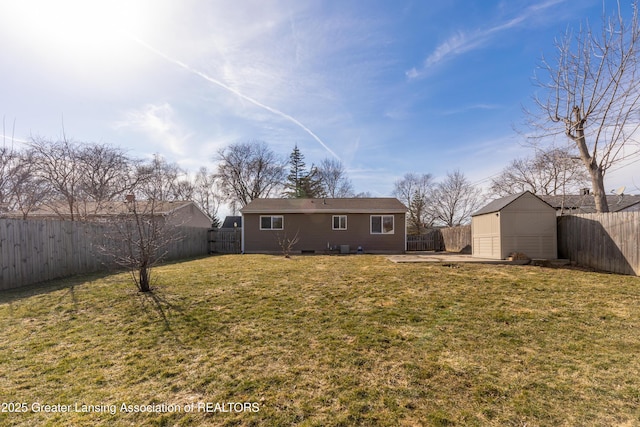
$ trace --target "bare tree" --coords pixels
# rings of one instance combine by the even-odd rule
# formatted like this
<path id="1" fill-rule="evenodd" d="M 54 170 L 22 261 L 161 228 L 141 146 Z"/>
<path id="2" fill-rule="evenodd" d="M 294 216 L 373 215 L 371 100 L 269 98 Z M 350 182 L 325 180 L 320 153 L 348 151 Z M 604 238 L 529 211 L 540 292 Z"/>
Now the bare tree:
<path id="1" fill-rule="evenodd" d="M 48 186 L 50 197 L 46 202 L 52 210 L 62 217 L 73 220 L 83 220 L 101 210 L 105 202 L 122 199 L 123 194 L 131 192 L 136 182 L 133 177 L 134 162 L 128 158 L 123 150 L 107 144 L 83 143 L 71 141 L 64 136 L 57 141 L 39 137 L 32 138 L 29 153 L 29 161 L 34 167 L 21 169 L 32 172 L 35 178 Z"/>
<path id="2" fill-rule="evenodd" d="M 201 167 L 195 177 L 194 184 L 194 200 L 207 215 L 212 219 L 214 228 L 215 227 L 219 226 L 220 221 L 217 217 L 219 209 L 222 203 L 222 198 L 219 191 L 217 179 L 215 174 L 209 172 L 206 167 Z"/>
<path id="3" fill-rule="evenodd" d="M 68 218 L 73 221 L 79 219 L 79 212 L 78 205 L 80 186 L 81 174 L 77 157 L 78 145 L 64 137 L 59 140 L 51 140 L 40 137 L 32 137 L 30 143 L 33 154 L 33 160 L 37 166 L 38 175 L 46 182 L 50 189 L 52 199 L 49 204 L 52 210 L 62 217 Z"/>
<path id="4" fill-rule="evenodd" d="M 597 212 L 608 212 L 604 179 L 607 170 L 615 164 L 639 153 L 640 149 L 635 137 L 640 123 L 637 112 L 640 105 L 640 81 L 638 71 L 640 30 L 637 4 L 634 0 L 631 21 L 625 21 L 619 8 L 611 18 L 603 15 L 602 28 L 597 32 L 587 22 L 575 32 L 568 31 L 563 37 L 555 42 L 557 56 L 551 61 L 542 58 L 541 66 L 542 76 L 536 76 L 536 83 L 543 91 L 543 97 L 535 97 L 538 113 L 530 113 L 530 120 L 538 129 L 538 137 L 546 137 L 564 133 L 577 148 L 581 159 L 590 177 Z"/>
<path id="5" fill-rule="evenodd" d="M 339 160 L 331 158 L 325 158 L 320 164 L 318 168 L 319 178 L 322 186 L 327 197 L 336 198 L 341 198 L 354 197 L 353 185 L 347 176 L 344 166 Z"/>
<path id="6" fill-rule="evenodd" d="M 233 144 L 219 151 L 216 158 L 219 162 L 216 176 L 219 180 L 221 190 L 229 203 L 237 202 L 243 207 L 255 198 L 268 197 L 281 188 L 285 177 L 284 164 L 268 146 L 265 142 L 257 141 L 250 141 Z"/>
<path id="7" fill-rule="evenodd" d="M 110 226 L 107 237 L 108 243 L 100 249 L 105 255 L 113 259 L 114 263 L 128 270 L 131 274 L 132 279 L 140 292 L 151 292 L 153 280 L 152 269 L 166 257 L 169 243 L 179 238 L 177 226 L 171 222 L 169 217 L 161 212 L 162 202 L 154 199 L 139 201 L 134 198 L 126 201 L 126 209 L 108 222 Z"/>
<path id="8" fill-rule="evenodd" d="M 496 177 L 491 180 L 489 192 L 500 197 L 525 191 L 530 191 L 535 194 L 548 195 L 557 195 L 572 194 L 588 185 L 589 177 L 579 158 L 574 155 L 570 149 L 566 147 L 538 151 L 534 157 L 515 159 Z"/>
<path id="9" fill-rule="evenodd" d="M 105 144 L 96 144 L 86 143 L 79 144 L 73 157 L 80 175 L 77 202 L 82 217 L 99 212 L 102 208 L 105 202 L 124 199 L 124 194 L 132 192 L 136 182 L 130 179 L 134 168 L 133 163 L 120 148 Z"/>
<path id="10" fill-rule="evenodd" d="M 432 204 L 434 211 L 434 215 L 438 221 L 449 227 L 459 226 L 470 221 L 471 214 L 477 210 L 481 204 L 481 190 L 473 186 L 466 178 L 462 172 L 457 170 L 451 173 L 447 173 L 445 180 L 437 184 L 433 190 L 433 194 L 431 198 Z"/>
<path id="11" fill-rule="evenodd" d="M 286 231 L 283 235 L 277 234 L 276 236 L 278 243 L 282 251 L 283 256 L 289 259 L 294 246 L 298 243 L 299 239 L 298 234 L 299 236 L 299 229 L 293 237 L 287 237 Z"/>
<path id="12" fill-rule="evenodd" d="M 155 154 L 149 162 L 138 165 L 137 170 L 137 179 L 136 192 L 140 199 L 148 199 L 168 201 L 179 200 L 187 200 L 192 197 L 193 187 L 189 181 L 184 171 L 175 163 L 170 163 L 163 157 L 159 154 Z"/>
<path id="13" fill-rule="evenodd" d="M 13 166 L 11 184 L 10 190 L 11 190 L 10 198 L 12 202 L 10 206 L 10 211 L 17 211 L 21 213 L 23 219 L 27 219 L 32 210 L 46 202 L 50 196 L 50 189 L 46 182 L 38 173 L 36 164 L 33 159 L 34 155 L 33 150 L 30 149 L 20 153 Z"/>
<path id="14" fill-rule="evenodd" d="M 14 150 L 12 146 L 8 146 L 4 143 L 0 148 L 0 213 L 12 210 L 12 193 L 14 178 L 14 172 L 16 165 L 17 154 Z"/>
<path id="15" fill-rule="evenodd" d="M 409 208 L 408 227 L 410 233 L 415 233 L 419 234 L 423 232 L 425 228 L 431 226 L 434 220 L 433 213 L 429 208 L 430 204 L 430 197 L 434 183 L 433 178 L 431 174 L 424 174 L 420 175 L 413 173 L 406 173 L 402 179 L 395 182 L 394 189 L 392 194 L 402 202 Z"/>

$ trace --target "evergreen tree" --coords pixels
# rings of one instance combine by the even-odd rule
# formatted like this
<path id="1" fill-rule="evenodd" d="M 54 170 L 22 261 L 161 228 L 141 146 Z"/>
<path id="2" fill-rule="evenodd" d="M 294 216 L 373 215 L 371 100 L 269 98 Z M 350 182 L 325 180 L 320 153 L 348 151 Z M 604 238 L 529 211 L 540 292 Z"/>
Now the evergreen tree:
<path id="1" fill-rule="evenodd" d="M 323 193 L 322 188 L 322 184 L 317 170 L 313 165 L 308 173 L 306 169 L 306 165 L 304 161 L 304 156 L 299 149 L 296 144 L 290 156 L 290 171 L 285 184 L 285 194 L 290 198 L 315 198 L 322 197 Z"/>

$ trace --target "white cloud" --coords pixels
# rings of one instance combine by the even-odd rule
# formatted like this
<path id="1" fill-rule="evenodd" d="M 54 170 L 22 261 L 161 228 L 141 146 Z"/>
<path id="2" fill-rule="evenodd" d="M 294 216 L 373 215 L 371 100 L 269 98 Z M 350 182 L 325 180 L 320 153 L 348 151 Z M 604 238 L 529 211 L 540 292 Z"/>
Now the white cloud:
<path id="1" fill-rule="evenodd" d="M 174 110 L 168 102 L 160 104 L 148 104 L 139 109 L 127 111 L 124 120 L 120 121 L 115 124 L 115 129 L 131 129 L 146 135 L 152 143 L 161 145 L 176 155 L 183 155 L 188 141 L 192 134 L 184 130 L 181 125 L 176 122 Z"/>
<path id="2" fill-rule="evenodd" d="M 515 17 L 493 26 L 470 31 L 458 31 L 436 47 L 432 53 L 427 56 L 420 68 L 413 67 L 405 73 L 408 79 L 416 79 L 424 76 L 432 67 L 470 51 L 482 48 L 491 42 L 493 36 L 510 29 L 518 27 L 534 16 L 554 5 L 564 2 L 566 0 L 552 0 L 542 3 L 533 5 L 525 9 L 522 13 Z"/>

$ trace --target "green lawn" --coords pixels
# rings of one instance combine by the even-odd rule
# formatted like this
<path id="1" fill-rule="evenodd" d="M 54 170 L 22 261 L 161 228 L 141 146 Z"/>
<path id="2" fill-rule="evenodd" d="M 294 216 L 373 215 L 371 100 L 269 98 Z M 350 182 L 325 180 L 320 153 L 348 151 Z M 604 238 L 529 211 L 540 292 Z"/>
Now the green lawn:
<path id="1" fill-rule="evenodd" d="M 229 255 L 167 265 L 156 269 L 158 283 L 154 295 L 138 294 L 126 274 L 65 280 L 25 290 L 0 293 L 0 403 L 0 425 L 133 425 L 296 425 L 315 426 L 478 425 L 512 426 L 640 425 L 640 278 L 570 270 L 520 266 L 395 264 L 376 256 L 293 257 Z M 157 412 L 124 412 L 123 406 L 141 405 Z M 82 405 L 98 405 L 81 413 Z"/>

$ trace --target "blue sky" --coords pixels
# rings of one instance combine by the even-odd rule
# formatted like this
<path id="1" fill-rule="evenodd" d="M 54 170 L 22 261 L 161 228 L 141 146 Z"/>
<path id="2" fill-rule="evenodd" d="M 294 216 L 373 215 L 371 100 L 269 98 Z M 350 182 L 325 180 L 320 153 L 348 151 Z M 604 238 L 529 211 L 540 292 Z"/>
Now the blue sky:
<path id="1" fill-rule="evenodd" d="M 367 191 L 376 196 L 390 196 L 394 182 L 408 172 L 431 173 L 438 178 L 458 168 L 473 182 L 484 185 L 514 158 L 531 154 L 516 130 L 525 121 L 521 106 L 530 104 L 535 88 L 530 81 L 542 53 L 551 54 L 554 38 L 584 19 L 599 23 L 603 0 L 479 0 L 403 1 L 323 0 L 319 1 L 239 0 L 231 1 L 193 0 L 171 1 L 1 0 L 0 5 L 0 55 L 3 67 L 0 82 L 0 113 L 4 118 L 4 133 L 19 141 L 35 135 L 55 138 L 61 134 L 62 122 L 67 136 L 75 140 L 112 143 L 141 158 L 157 152 L 193 172 L 201 166 L 216 168 L 212 158 L 218 149 L 236 141 L 263 140 L 285 158 L 297 143 L 308 165 L 335 156 L 344 163 L 357 192 Z M 637 163 L 607 174 L 605 188 L 632 187 Z M 626 13 L 629 1 L 622 1 Z M 604 0 L 610 8 L 616 3 Z"/>

